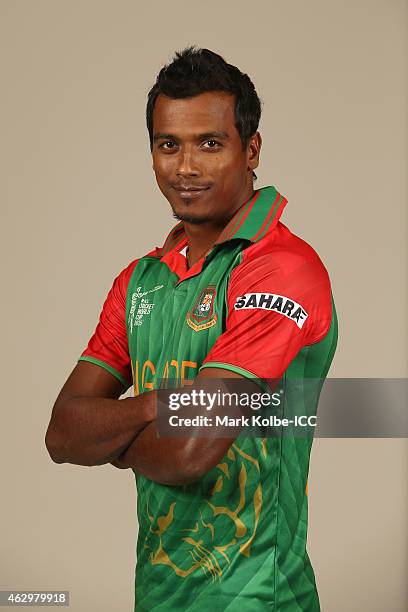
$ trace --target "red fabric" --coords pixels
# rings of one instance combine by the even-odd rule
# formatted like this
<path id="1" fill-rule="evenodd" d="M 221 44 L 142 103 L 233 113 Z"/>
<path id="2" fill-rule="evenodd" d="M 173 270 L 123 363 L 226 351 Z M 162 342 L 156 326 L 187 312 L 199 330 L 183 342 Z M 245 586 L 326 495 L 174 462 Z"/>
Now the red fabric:
<path id="1" fill-rule="evenodd" d="M 332 317 L 331 288 L 327 272 L 322 262 L 312 247 L 289 231 L 280 221 L 273 232 L 267 237 L 247 248 L 243 253 L 243 262 L 232 271 L 228 291 L 228 313 L 225 332 L 218 338 L 203 363 L 218 362 L 244 368 L 259 378 L 280 378 L 290 363 L 302 347 L 317 342 L 325 336 L 329 329 Z M 307 315 L 301 328 L 291 319 L 277 311 L 260 308 L 236 309 L 238 297 L 254 293 L 281 295 L 301 305 Z"/>
<path id="2" fill-rule="evenodd" d="M 129 352 L 125 317 L 126 309 L 126 294 L 129 281 L 138 260 L 138 258 L 129 264 L 115 279 L 104 303 L 96 329 L 81 357 L 88 356 L 102 361 L 116 370 L 132 385 L 132 376 Z"/>

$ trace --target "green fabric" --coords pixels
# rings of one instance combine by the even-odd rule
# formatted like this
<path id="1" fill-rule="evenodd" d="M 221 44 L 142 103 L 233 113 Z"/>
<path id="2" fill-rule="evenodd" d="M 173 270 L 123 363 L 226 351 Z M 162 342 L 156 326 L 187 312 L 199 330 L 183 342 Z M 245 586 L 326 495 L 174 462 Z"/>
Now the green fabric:
<path id="1" fill-rule="evenodd" d="M 123 385 L 126 389 L 132 384 L 124 378 L 121 373 L 120 373 L 114 368 L 103 361 L 90 356 L 81 356 L 77 361 L 87 361 L 94 364 L 101 366 L 109 372 L 119 380 Z"/>
<path id="2" fill-rule="evenodd" d="M 256 379 L 256 382 L 263 391 L 267 393 L 271 391 L 270 387 L 261 379 L 257 378 L 254 374 L 243 368 L 224 362 L 207 362 L 201 366 L 200 370 L 207 368 L 219 368 L 232 371 L 245 377 L 252 379 Z"/>

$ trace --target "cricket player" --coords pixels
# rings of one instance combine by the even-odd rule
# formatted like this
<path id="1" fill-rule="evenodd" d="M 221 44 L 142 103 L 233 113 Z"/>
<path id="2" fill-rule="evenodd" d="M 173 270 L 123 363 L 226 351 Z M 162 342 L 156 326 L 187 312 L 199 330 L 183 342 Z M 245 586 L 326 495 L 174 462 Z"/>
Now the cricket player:
<path id="1" fill-rule="evenodd" d="M 97 327 L 55 402 L 45 441 L 53 461 L 88 466 L 108 464 L 133 471 L 137 488 L 137 516 L 139 527 L 135 581 L 135 611 L 319 612 L 320 608 L 314 574 L 306 549 L 308 510 L 307 481 L 312 438 L 293 435 L 251 436 L 239 435 L 158 437 L 158 408 L 168 381 L 175 393 L 220 381 L 250 381 L 258 389 L 271 378 L 286 383 L 326 378 L 337 344 L 337 321 L 328 272 L 312 247 L 294 234 L 280 221 L 288 200 L 274 187 L 254 188 L 262 141 L 258 128 L 261 112 L 260 100 L 250 78 L 211 50 L 191 47 L 180 52 L 160 72 L 148 96 L 146 116 L 153 168 L 158 186 L 178 222 L 161 245 L 135 258 L 117 275 L 103 305 Z M 320 386 L 305 400 L 298 391 L 289 393 L 280 407 L 281 416 L 304 410 L 308 416 L 315 416 Z M 142 200 L 135 205 L 133 226 L 139 234 L 138 218 L 145 221 L 149 203 Z M 133 385 L 134 396 L 118 399 Z"/>

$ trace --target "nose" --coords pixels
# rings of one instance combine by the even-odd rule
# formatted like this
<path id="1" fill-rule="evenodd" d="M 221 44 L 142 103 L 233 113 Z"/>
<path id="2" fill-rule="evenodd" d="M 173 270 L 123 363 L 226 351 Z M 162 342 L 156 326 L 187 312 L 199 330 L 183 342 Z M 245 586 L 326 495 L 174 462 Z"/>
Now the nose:
<path id="1" fill-rule="evenodd" d="M 197 164 L 197 160 L 195 155 L 193 151 L 189 148 L 185 148 L 180 150 L 177 170 L 177 175 L 181 177 L 195 177 L 200 176 L 201 172 Z"/>

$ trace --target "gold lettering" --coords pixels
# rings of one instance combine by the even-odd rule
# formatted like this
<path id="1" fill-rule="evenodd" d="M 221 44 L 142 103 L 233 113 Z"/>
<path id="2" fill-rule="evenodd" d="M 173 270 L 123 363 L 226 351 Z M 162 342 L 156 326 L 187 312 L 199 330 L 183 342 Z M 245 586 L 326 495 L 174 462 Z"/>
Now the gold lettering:
<path id="1" fill-rule="evenodd" d="M 139 395 L 139 378 L 138 380 L 139 374 L 139 364 L 137 359 L 135 362 L 135 370 L 131 361 L 132 371 L 132 373 L 134 385 L 134 394 L 135 396 Z"/>
<path id="2" fill-rule="evenodd" d="M 173 359 L 170 362 L 170 366 L 174 366 L 176 369 L 176 374 L 175 379 L 178 385 L 179 381 L 179 365 L 177 360 Z"/>
<path id="3" fill-rule="evenodd" d="M 188 361 L 183 359 L 181 369 L 181 383 L 183 386 L 187 383 L 188 384 L 192 384 L 194 380 L 185 380 L 185 370 L 188 368 L 192 368 L 197 369 L 197 362 Z"/>
<path id="4" fill-rule="evenodd" d="M 145 382 L 145 375 L 147 368 L 151 368 L 149 369 L 154 377 L 155 372 L 155 368 L 153 364 L 150 360 L 146 360 L 143 366 L 142 373 L 142 388 L 151 389 L 151 391 L 154 387 L 153 386 L 153 382 Z"/>

